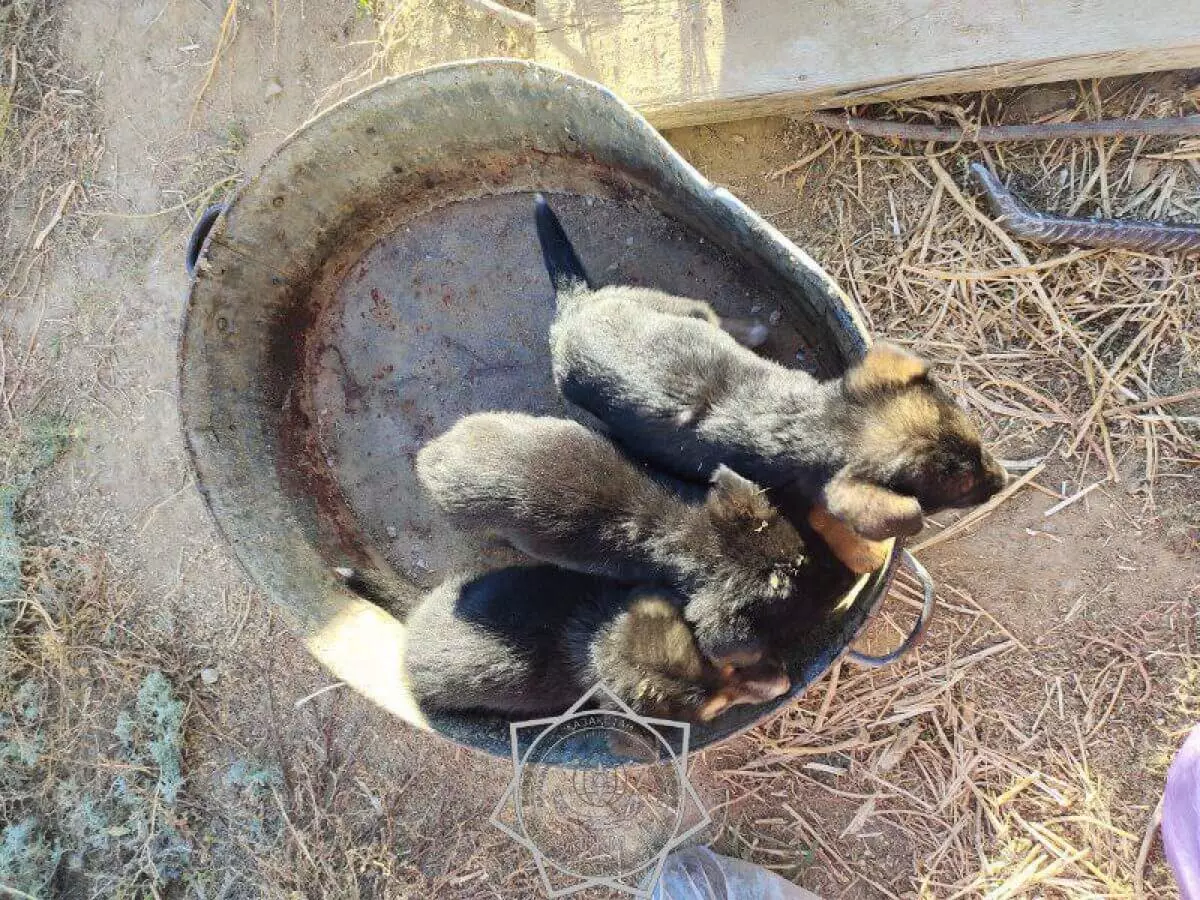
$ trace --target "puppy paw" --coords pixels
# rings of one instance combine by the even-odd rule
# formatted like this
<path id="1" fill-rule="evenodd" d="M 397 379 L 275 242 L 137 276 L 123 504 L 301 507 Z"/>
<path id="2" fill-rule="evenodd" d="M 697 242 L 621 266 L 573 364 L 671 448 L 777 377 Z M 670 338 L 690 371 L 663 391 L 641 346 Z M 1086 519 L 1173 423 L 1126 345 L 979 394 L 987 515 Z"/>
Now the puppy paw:
<path id="1" fill-rule="evenodd" d="M 767 659 L 756 664 L 735 670 L 728 685 L 738 693 L 736 703 L 760 703 L 775 699 L 788 693 L 793 685 L 782 662 L 775 659 Z"/>
<path id="2" fill-rule="evenodd" d="M 845 522 L 862 537 L 875 541 L 881 541 L 892 537 L 909 536 L 920 532 L 924 524 L 922 507 L 914 497 L 898 494 L 880 485 L 848 474 L 842 469 L 825 487 L 822 493 L 823 504 L 832 516 Z"/>
<path id="3" fill-rule="evenodd" d="M 813 505 L 809 513 L 808 521 L 813 530 L 822 538 L 839 561 L 855 574 L 866 574 L 879 570 L 887 561 L 890 547 L 887 541 L 871 540 L 860 535 L 846 523 L 834 516 L 824 505 Z"/>

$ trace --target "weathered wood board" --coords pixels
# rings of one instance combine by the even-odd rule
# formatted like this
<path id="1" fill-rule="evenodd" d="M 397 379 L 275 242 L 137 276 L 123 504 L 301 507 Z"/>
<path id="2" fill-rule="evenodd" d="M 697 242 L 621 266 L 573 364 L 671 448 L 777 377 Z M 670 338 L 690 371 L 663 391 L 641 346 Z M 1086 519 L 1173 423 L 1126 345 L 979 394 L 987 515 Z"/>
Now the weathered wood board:
<path id="1" fill-rule="evenodd" d="M 537 60 L 600 81 L 640 109 L 659 128 L 777 114 L 877 100 L 1200 66 L 1200 0 L 1151 0 L 1142 4 L 1123 0 L 537 0 Z"/>

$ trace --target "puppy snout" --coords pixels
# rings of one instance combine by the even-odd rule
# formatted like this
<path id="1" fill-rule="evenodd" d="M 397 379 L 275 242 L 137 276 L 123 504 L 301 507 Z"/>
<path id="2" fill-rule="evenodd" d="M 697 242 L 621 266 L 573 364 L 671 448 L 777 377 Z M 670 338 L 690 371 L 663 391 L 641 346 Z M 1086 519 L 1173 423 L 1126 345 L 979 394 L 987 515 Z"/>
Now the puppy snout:
<path id="1" fill-rule="evenodd" d="M 973 473 L 961 475 L 957 498 L 950 505 L 961 508 L 978 505 L 985 502 L 1005 487 L 1008 481 L 1007 471 L 994 459 L 986 455 L 981 464 Z"/>
<path id="2" fill-rule="evenodd" d="M 752 692 L 757 693 L 763 702 L 775 699 L 787 693 L 791 688 L 791 682 L 786 673 L 780 672 L 773 676 L 750 684 Z"/>
<path id="3" fill-rule="evenodd" d="M 985 462 L 983 474 L 979 481 L 975 492 L 977 496 L 974 502 L 981 503 L 989 499 L 1005 487 L 1009 479 L 1008 473 L 999 462 L 992 457 L 988 457 Z"/>
<path id="4" fill-rule="evenodd" d="M 786 694 L 791 689 L 791 681 L 781 663 L 770 660 L 735 671 L 730 679 L 745 702 L 765 702 Z"/>

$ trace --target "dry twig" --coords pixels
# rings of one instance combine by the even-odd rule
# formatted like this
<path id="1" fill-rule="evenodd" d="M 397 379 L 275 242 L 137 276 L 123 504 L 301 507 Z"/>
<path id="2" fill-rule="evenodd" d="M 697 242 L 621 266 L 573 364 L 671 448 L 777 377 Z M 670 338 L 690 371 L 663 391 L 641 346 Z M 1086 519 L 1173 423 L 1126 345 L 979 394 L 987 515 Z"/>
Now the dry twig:
<path id="1" fill-rule="evenodd" d="M 520 29 L 533 29 L 536 25 L 536 19 L 532 16 L 517 11 L 495 0 L 461 0 L 466 4 L 496 18 L 510 27 Z"/>
<path id="2" fill-rule="evenodd" d="M 1121 249 L 1149 253 L 1183 252 L 1188 253 L 1200 252 L 1200 224 L 1180 224 L 1156 221 L 1080 218 L 1034 211 L 1011 193 L 989 169 L 980 162 L 971 164 L 971 171 L 984 190 L 995 214 L 1006 229 L 1022 239 L 1044 244 L 1068 244 L 1090 248 Z"/>
<path id="3" fill-rule="evenodd" d="M 188 128 L 190 129 L 206 92 L 214 79 L 223 52 L 233 36 L 230 31 L 236 31 L 236 21 L 238 0 L 228 0 L 225 12 L 222 18 L 215 48 L 204 79 L 199 90 L 188 118 Z"/>

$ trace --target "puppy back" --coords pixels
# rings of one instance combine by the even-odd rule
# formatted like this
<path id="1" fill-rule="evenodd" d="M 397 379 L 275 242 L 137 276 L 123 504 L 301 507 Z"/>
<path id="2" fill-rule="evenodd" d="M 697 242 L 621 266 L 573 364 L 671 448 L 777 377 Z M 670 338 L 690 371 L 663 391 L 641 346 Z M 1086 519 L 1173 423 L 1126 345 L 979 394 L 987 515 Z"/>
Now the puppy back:
<path id="1" fill-rule="evenodd" d="M 480 574 L 456 574 L 428 594 L 410 618 L 406 665 L 412 689 L 422 703 L 445 709 L 482 709 L 518 713 L 553 712 L 566 707 L 588 686 L 577 682 L 565 645 L 568 623 L 580 606 L 588 607 L 609 588 L 606 581 L 545 566 L 515 566 Z"/>
<path id="2" fill-rule="evenodd" d="M 442 512 L 469 518 L 484 527 L 492 520 L 514 521 L 528 518 L 552 527 L 575 521 L 580 527 L 649 499 L 656 500 L 661 490 L 607 440 L 574 421 L 514 413 L 484 413 L 466 417 L 419 452 L 416 464 L 417 475 Z"/>

